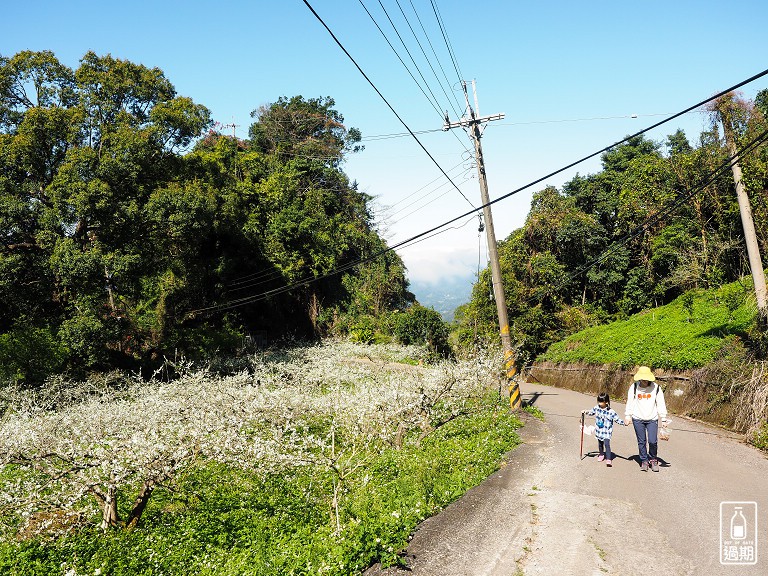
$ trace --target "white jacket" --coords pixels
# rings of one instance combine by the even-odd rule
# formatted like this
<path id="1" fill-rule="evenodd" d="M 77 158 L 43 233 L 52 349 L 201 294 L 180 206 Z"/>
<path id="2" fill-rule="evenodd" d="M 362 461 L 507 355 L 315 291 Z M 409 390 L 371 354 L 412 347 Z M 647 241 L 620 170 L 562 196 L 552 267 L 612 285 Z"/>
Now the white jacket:
<path id="1" fill-rule="evenodd" d="M 654 420 L 659 418 L 666 419 L 667 415 L 667 411 L 663 391 L 657 383 L 653 382 L 644 387 L 638 383 L 633 382 L 630 386 L 628 390 L 625 414 L 625 419 L 630 417 L 634 419 L 643 420 Z"/>

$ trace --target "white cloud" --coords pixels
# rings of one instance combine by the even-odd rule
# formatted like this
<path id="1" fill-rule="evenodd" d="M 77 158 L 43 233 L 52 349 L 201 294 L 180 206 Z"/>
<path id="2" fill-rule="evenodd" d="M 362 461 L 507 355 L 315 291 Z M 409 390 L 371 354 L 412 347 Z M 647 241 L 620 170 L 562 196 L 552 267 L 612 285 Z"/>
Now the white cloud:
<path id="1" fill-rule="evenodd" d="M 410 281 L 436 285 L 450 279 L 473 276 L 477 272 L 478 258 L 478 247 L 444 245 L 437 245 L 433 243 L 424 243 L 398 251 L 399 252 L 408 270 L 407 274 Z M 486 266 L 484 257 L 481 263 L 482 268 Z"/>

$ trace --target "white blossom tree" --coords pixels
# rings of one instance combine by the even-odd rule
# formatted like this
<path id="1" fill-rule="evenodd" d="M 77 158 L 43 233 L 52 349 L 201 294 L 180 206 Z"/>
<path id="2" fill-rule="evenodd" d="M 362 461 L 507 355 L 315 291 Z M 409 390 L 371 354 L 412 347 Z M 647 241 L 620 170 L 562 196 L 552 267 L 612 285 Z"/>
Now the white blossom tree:
<path id="1" fill-rule="evenodd" d="M 388 355 L 414 354 L 418 351 L 334 343 L 279 352 L 271 351 L 253 358 L 251 369 L 222 378 L 207 371 L 189 372 L 170 383 L 123 378 L 124 385 L 52 382 L 42 392 L 5 391 L 0 431 L 0 515 L 16 528 L 25 518 L 27 530 L 50 531 L 53 517 L 66 527 L 66 518 L 89 518 L 98 504 L 103 530 L 111 526 L 133 527 L 140 519 L 154 490 L 172 481 L 180 471 L 200 461 L 214 461 L 272 473 L 296 466 L 319 466 L 334 473 L 332 505 L 338 523 L 338 500 L 343 482 L 366 464 L 366 453 L 400 445 L 405 432 L 419 429 L 421 436 L 464 411 L 468 402 L 493 384 L 493 362 L 446 362 L 433 367 L 406 366 L 386 360 Z M 117 497 L 135 493 L 133 503 L 121 514 Z M 310 422 L 324 421 L 326 428 L 310 433 Z"/>

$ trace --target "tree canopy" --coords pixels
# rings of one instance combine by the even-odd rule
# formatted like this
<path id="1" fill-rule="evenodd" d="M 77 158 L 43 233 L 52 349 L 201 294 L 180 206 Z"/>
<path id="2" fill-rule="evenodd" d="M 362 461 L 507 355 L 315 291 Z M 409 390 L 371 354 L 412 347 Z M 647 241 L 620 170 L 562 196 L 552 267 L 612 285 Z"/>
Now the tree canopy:
<path id="1" fill-rule="evenodd" d="M 711 129 L 702 132 L 694 145 L 680 129 L 660 143 L 641 136 L 632 138 L 602 154 L 602 171 L 584 176 L 577 175 L 559 189 L 549 187 L 534 194 L 526 223 L 499 244 L 511 330 L 522 362 L 531 360 L 551 343 L 588 326 L 623 317 L 652 306 L 665 304 L 690 289 L 718 286 L 749 274 L 742 227 L 724 139 L 718 125 L 719 117 L 713 113 Z M 761 252 L 768 250 L 768 213 L 766 203 L 768 184 L 768 147 L 761 141 L 768 127 L 764 108 L 768 97 L 763 90 L 752 103 L 731 96 L 721 100 L 717 109 L 725 107 L 734 121 L 740 147 L 758 141 L 740 160 L 751 202 Z M 498 332 L 493 302 L 488 299 L 490 275 L 486 269 L 479 278 L 470 301 L 460 312 L 459 339 L 467 345 L 479 338 L 495 340 Z"/>
<path id="2" fill-rule="evenodd" d="M 414 299 L 408 292 L 404 266 L 374 229 L 368 198 L 341 169 L 345 155 L 361 150 L 359 130 L 345 126 L 332 98 L 284 98 L 256 110 L 247 141 L 226 136 L 217 130 L 206 107 L 180 95 L 161 70 L 89 51 L 74 71 L 60 63 L 52 53 L 27 51 L 0 59 L 0 355 L 4 360 L 0 377 L 34 381 L 51 372 L 141 366 L 150 368 L 167 355 L 182 354 L 193 357 L 233 349 L 252 334 L 312 336 L 327 333 L 348 313 L 377 313 L 406 305 Z"/>

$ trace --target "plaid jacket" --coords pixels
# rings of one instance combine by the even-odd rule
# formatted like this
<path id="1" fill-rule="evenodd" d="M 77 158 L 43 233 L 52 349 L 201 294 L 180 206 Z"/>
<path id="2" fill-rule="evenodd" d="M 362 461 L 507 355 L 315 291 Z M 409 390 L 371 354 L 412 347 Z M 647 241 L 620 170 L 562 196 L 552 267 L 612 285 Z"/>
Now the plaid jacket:
<path id="1" fill-rule="evenodd" d="M 594 434 L 597 439 L 603 440 L 610 439 L 612 435 L 614 421 L 624 426 L 624 421 L 621 419 L 616 411 L 610 408 L 600 408 L 598 404 L 585 414 L 592 416 L 595 416 L 596 420 Z"/>

